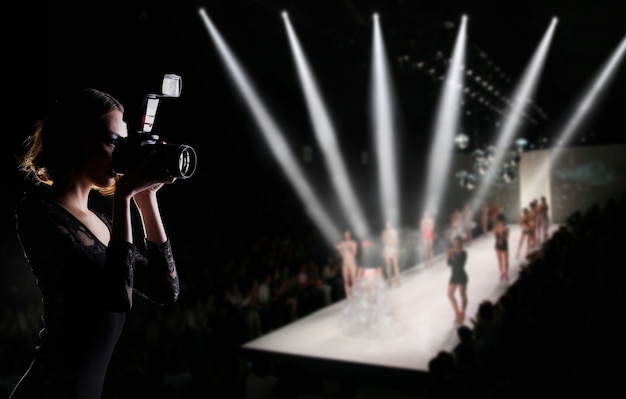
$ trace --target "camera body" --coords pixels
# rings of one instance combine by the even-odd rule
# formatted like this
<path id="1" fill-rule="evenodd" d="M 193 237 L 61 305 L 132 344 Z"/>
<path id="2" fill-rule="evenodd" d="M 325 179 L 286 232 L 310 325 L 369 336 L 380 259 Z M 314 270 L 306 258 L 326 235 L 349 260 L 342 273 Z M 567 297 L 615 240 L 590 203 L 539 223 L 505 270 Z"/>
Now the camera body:
<path id="1" fill-rule="evenodd" d="M 183 144 L 170 144 L 161 140 L 158 135 L 140 131 L 131 134 L 126 138 L 118 140 L 113 155 L 113 168 L 116 173 L 122 174 L 135 167 L 152 152 L 154 152 L 154 157 L 155 173 L 163 174 L 180 179 L 188 179 L 194 174 L 197 162 L 197 156 L 194 149 L 191 146 Z"/>
<path id="2" fill-rule="evenodd" d="M 113 154 L 112 165 L 114 173 L 123 174 L 140 164 L 149 154 L 154 153 L 153 164 L 155 168 L 152 172 L 165 175 L 179 179 L 188 179 L 194 174 L 197 166 L 197 153 L 191 146 L 184 144 L 171 144 L 164 141 L 156 134 L 152 132 L 160 99 L 165 98 L 176 98 L 180 96 L 182 81 L 179 75 L 167 74 L 163 77 L 162 94 L 148 94 L 144 96 L 144 113 L 142 130 L 130 133 L 128 137 L 118 139 Z"/>

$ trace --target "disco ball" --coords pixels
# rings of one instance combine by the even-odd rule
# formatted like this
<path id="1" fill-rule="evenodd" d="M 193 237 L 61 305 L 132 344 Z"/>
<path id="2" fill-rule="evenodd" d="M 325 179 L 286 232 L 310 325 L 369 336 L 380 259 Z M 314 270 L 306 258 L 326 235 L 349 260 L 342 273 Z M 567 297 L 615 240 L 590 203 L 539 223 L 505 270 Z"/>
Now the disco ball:
<path id="1" fill-rule="evenodd" d="M 485 158 L 485 155 L 483 151 L 479 149 L 475 149 L 472 154 L 476 159 L 480 159 Z"/>
<path id="2" fill-rule="evenodd" d="M 467 178 L 468 172 L 464 170 L 460 170 L 462 171 L 458 171 L 455 175 L 455 180 L 459 186 L 464 187 L 465 183 L 465 181 Z"/>
<path id="3" fill-rule="evenodd" d="M 515 142 L 516 146 L 521 150 L 522 149 L 526 146 L 528 145 L 528 140 L 524 138 L 518 138 Z"/>
<path id="4" fill-rule="evenodd" d="M 486 158 L 490 161 L 490 162 L 494 160 L 496 156 L 496 149 L 494 146 L 490 146 L 486 148 L 485 153 Z"/>
<path id="5" fill-rule="evenodd" d="M 464 170 L 460 170 L 455 175 L 455 179 L 457 183 L 460 187 L 465 188 L 471 190 L 475 188 L 477 179 L 475 175 L 468 172 Z"/>
<path id="6" fill-rule="evenodd" d="M 506 164 L 507 165 L 513 167 L 517 167 L 515 166 L 519 165 L 520 157 L 519 153 L 516 151 L 511 151 L 508 156 L 508 158 Z"/>
<path id="7" fill-rule="evenodd" d="M 506 183 L 511 183 L 515 181 L 517 173 L 516 175 L 515 169 L 509 166 L 502 168 L 501 176 L 502 180 Z"/>
<path id="8" fill-rule="evenodd" d="M 454 138 L 454 142 L 456 146 L 460 149 L 466 149 L 468 146 L 469 142 L 469 138 L 466 134 L 460 133 Z"/>
<path id="9" fill-rule="evenodd" d="M 472 174 L 468 174 L 466 178 L 465 187 L 465 188 L 469 190 L 473 190 L 476 186 L 477 179 L 476 175 Z"/>
<path id="10" fill-rule="evenodd" d="M 490 162 L 487 158 L 481 158 L 476 160 L 474 164 L 474 169 L 478 174 L 483 175 L 487 172 L 491 163 Z"/>

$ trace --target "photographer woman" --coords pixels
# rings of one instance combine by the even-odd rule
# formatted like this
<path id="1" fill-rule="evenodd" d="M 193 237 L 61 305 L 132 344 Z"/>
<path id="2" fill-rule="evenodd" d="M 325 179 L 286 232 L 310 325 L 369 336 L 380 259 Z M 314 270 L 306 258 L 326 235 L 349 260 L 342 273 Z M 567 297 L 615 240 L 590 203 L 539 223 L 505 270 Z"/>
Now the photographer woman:
<path id="1" fill-rule="evenodd" d="M 10 399 L 51 397 L 96 399 L 102 396 L 106 372 L 115 347 L 123 328 L 127 311 L 132 308 L 134 292 L 157 304 L 170 305 L 179 298 L 179 282 L 171 247 L 160 214 L 157 192 L 165 183 L 173 183 L 174 178 L 152 172 L 150 155 L 135 168 L 122 176 L 114 174 L 111 166 L 116 140 L 128 136 L 123 106 L 111 95 L 92 89 L 84 89 L 55 104 L 45 120 L 37 125 L 34 133 L 27 141 L 26 152 L 19 165 L 28 180 L 34 180 L 33 189 L 27 191 L 16 210 L 17 232 L 26 257 L 42 294 L 43 310 L 43 325 L 32 363 L 11 394 Z M 90 196 L 94 190 L 112 198 L 112 215 L 92 208 Z M 132 207 L 133 201 L 142 219 L 138 226 L 133 226 Z M 145 237 L 142 243 L 133 243 L 133 227 Z"/>

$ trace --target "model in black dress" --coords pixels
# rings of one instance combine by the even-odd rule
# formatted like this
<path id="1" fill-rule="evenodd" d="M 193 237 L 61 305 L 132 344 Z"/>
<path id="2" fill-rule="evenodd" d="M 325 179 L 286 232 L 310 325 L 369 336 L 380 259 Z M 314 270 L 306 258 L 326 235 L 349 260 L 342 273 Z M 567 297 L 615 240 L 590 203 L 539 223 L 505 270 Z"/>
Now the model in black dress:
<path id="1" fill-rule="evenodd" d="M 508 244 L 509 229 L 504 222 L 504 216 L 500 215 L 494 227 L 495 241 L 495 249 L 498 261 L 500 276 L 500 280 L 503 281 L 508 280 L 509 263 Z"/>
<path id="2" fill-rule="evenodd" d="M 449 280 L 448 295 L 455 313 L 455 324 L 462 324 L 465 317 L 465 313 L 467 306 L 467 301 L 466 288 L 468 281 L 468 276 L 465 270 L 465 267 L 467 259 L 467 253 L 462 246 L 462 238 L 458 237 L 452 241 L 452 245 L 447 254 L 447 263 L 451 268 L 451 275 Z M 458 287 L 460 295 L 460 305 L 458 304 L 455 296 L 455 292 Z"/>

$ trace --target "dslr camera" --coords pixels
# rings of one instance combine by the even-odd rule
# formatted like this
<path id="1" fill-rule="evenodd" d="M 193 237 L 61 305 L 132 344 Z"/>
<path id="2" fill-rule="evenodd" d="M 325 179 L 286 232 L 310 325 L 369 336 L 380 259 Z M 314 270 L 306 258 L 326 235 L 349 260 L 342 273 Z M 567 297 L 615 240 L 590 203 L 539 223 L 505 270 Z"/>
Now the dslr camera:
<path id="1" fill-rule="evenodd" d="M 197 166 L 197 153 L 191 146 L 184 144 L 175 144 L 167 143 L 152 131 L 154 124 L 159 103 L 162 98 L 179 98 L 182 88 L 182 80 L 180 76 L 173 74 L 165 74 L 162 83 L 161 94 L 145 94 L 143 104 L 144 112 L 141 131 L 129 133 L 128 137 L 118 139 L 113 153 L 112 166 L 115 173 L 122 174 L 134 168 L 150 153 L 154 151 L 155 155 L 154 164 L 157 172 L 179 179 L 188 179 L 194 174 Z"/>

